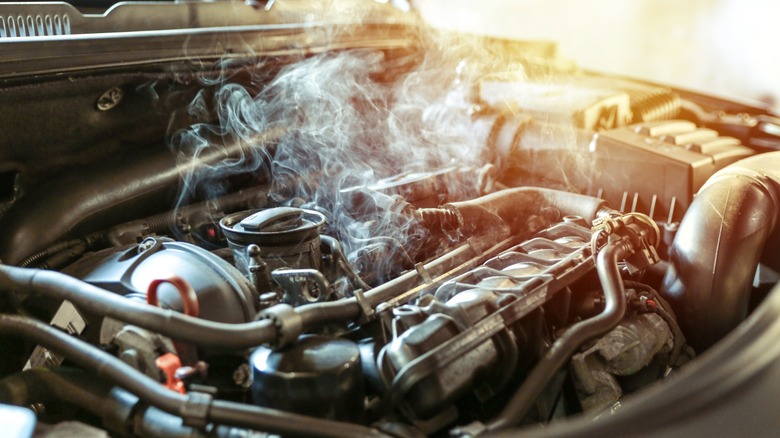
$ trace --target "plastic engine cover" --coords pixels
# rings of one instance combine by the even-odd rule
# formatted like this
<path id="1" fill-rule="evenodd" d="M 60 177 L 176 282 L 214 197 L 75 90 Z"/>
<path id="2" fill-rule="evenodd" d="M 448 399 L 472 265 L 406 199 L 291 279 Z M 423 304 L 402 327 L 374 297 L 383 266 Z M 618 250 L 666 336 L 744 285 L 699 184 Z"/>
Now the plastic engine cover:
<path id="1" fill-rule="evenodd" d="M 146 301 L 146 292 L 152 280 L 177 276 L 185 280 L 194 290 L 197 296 L 200 310 L 199 317 L 213 321 L 228 323 L 240 323 L 250 321 L 256 313 L 256 293 L 248 281 L 236 268 L 217 256 L 194 245 L 155 238 L 149 238 L 135 246 L 101 251 L 87 256 L 67 268 L 64 272 L 94 285 L 128 297 Z M 158 293 L 159 306 L 183 312 L 183 305 L 175 287 L 167 283 L 159 284 Z"/>

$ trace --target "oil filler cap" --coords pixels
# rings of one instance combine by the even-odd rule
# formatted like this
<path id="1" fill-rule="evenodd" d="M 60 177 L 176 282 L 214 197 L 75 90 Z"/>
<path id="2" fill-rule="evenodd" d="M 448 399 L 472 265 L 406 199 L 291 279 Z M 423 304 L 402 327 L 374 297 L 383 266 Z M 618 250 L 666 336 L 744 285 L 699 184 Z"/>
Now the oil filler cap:
<path id="1" fill-rule="evenodd" d="M 298 228 L 302 225 L 302 221 L 304 210 L 299 208 L 287 207 L 279 207 L 259 211 L 248 216 L 240 221 L 239 225 L 246 230 L 264 232 L 271 232 L 286 231 Z"/>
<path id="2" fill-rule="evenodd" d="M 283 267 L 297 269 L 319 269 L 321 264 L 320 235 L 325 223 L 325 215 L 316 211 L 290 207 L 274 207 L 261 210 L 251 210 L 241 211 L 225 216 L 220 222 L 220 226 L 229 246 L 233 252 L 236 265 L 245 275 L 249 275 L 249 257 L 246 250 L 249 245 L 257 245 L 260 250 L 259 255 L 266 264 L 270 271 Z"/>

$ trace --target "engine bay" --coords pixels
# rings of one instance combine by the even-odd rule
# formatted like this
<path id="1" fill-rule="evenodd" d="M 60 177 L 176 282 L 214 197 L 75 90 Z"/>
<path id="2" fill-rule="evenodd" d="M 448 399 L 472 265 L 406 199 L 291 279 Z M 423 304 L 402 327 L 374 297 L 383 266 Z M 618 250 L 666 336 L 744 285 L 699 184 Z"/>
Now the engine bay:
<path id="1" fill-rule="evenodd" d="M 778 280 L 773 252 L 780 174 L 780 121 L 768 110 L 647 83 L 584 72 L 561 62 L 543 42 L 512 46 L 512 57 L 466 47 L 444 53 L 431 42 L 424 53 L 390 48 L 350 48 L 317 53 L 225 60 L 184 71 L 118 71 L 4 84 L 5 132 L 0 179 L 0 264 L 1 403 L 30 407 L 41 424 L 76 423 L 80 435 L 102 430 L 117 436 L 247 436 L 259 434 L 334 436 L 475 436 L 579 416 L 598 420 L 613 414 L 644 388 L 662 384 L 741 324 Z M 505 49 L 506 42 L 480 40 L 478 44 Z"/>

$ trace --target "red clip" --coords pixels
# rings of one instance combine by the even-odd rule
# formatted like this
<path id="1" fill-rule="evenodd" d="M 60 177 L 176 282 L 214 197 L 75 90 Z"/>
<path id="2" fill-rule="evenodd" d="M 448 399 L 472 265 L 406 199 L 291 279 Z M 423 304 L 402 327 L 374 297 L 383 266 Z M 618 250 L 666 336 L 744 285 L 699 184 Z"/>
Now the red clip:
<path id="1" fill-rule="evenodd" d="M 147 302 L 151 305 L 158 306 L 157 290 L 160 284 L 164 283 L 168 283 L 174 286 L 179 293 L 184 306 L 184 313 L 189 316 L 198 317 L 199 313 L 199 305 L 197 296 L 193 289 L 185 280 L 178 276 L 173 275 L 167 278 L 154 279 L 149 285 L 147 292 Z"/>
<path id="2" fill-rule="evenodd" d="M 159 305 L 157 290 L 160 285 L 164 283 L 168 283 L 174 286 L 178 291 L 184 307 L 184 312 L 186 316 L 199 317 L 199 304 L 197 296 L 193 289 L 188 282 L 175 274 L 167 278 L 161 278 L 153 280 L 148 286 L 147 295 L 147 303 L 155 307 Z M 181 362 L 187 365 L 193 366 L 197 361 L 197 353 L 194 347 L 182 342 L 173 341 L 174 346 L 179 356 L 177 358 L 180 362 L 178 367 L 181 367 Z"/>
<path id="3" fill-rule="evenodd" d="M 655 301 L 651 300 L 647 300 L 646 303 L 647 307 L 652 311 L 655 312 L 657 309 L 657 305 Z"/>
<path id="4" fill-rule="evenodd" d="M 176 372 L 182 365 L 178 356 L 172 353 L 167 353 L 155 359 L 155 364 L 163 373 L 167 381 L 163 385 L 167 388 L 183 394 L 186 392 L 182 381 L 176 377 Z"/>

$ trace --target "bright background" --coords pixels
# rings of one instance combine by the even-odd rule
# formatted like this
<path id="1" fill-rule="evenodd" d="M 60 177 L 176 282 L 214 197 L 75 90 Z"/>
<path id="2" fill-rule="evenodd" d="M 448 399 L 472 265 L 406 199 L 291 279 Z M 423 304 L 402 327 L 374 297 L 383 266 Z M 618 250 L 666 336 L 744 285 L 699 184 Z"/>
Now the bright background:
<path id="1" fill-rule="evenodd" d="M 416 0 L 416 4 L 426 20 L 438 27 L 490 35 L 535 40 L 557 41 L 562 56 L 573 60 L 583 68 L 641 78 L 724 96 L 758 100 L 780 107 L 780 0 Z"/>

